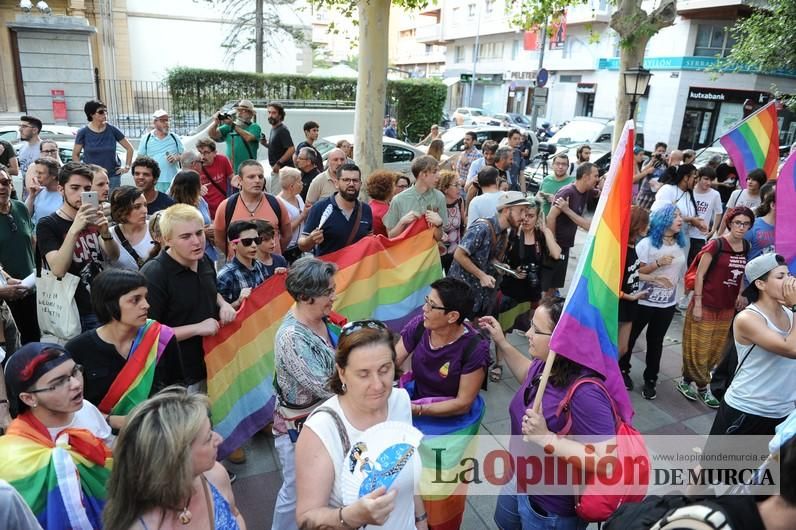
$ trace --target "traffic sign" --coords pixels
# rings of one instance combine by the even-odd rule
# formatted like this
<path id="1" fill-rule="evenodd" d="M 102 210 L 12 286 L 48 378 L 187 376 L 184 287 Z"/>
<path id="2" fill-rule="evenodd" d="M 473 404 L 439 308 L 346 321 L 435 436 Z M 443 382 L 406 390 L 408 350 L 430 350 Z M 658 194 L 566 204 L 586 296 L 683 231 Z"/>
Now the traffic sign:
<path id="1" fill-rule="evenodd" d="M 536 78 L 536 83 L 537 87 L 544 87 L 548 81 L 549 77 L 549 72 L 545 68 L 541 68 L 538 72 Z"/>

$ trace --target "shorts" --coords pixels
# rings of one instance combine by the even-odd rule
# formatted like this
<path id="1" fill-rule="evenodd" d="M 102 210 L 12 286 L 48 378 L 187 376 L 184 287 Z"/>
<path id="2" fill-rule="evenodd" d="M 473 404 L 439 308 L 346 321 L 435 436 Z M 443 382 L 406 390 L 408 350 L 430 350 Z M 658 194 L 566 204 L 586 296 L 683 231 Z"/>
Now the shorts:
<path id="1" fill-rule="evenodd" d="M 564 287 L 568 265 L 570 248 L 562 248 L 560 259 L 552 263 L 546 262 L 542 268 L 542 291 L 544 292 L 550 289 L 559 289 Z"/>

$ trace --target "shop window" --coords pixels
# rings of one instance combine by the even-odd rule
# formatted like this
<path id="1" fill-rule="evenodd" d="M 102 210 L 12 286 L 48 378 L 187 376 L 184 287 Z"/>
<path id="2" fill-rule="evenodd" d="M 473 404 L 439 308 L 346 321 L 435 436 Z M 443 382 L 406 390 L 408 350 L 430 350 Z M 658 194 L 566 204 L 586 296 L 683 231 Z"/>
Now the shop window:
<path id="1" fill-rule="evenodd" d="M 715 57 L 726 57 L 731 51 L 736 41 L 730 33 L 729 28 L 721 25 L 698 24 L 697 36 L 694 51 L 694 56 Z"/>

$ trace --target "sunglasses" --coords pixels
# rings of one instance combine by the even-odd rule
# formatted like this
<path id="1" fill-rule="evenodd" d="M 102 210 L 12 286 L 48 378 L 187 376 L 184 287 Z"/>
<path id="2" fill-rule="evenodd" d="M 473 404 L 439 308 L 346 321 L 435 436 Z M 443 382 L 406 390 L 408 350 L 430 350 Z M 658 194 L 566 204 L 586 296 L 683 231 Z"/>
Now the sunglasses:
<path id="1" fill-rule="evenodd" d="M 239 243 L 246 247 L 250 246 L 253 244 L 257 245 L 262 244 L 263 238 L 259 236 L 252 238 L 239 238 L 231 241 L 234 243 Z"/>
<path id="2" fill-rule="evenodd" d="M 344 325 L 341 329 L 341 338 L 348 336 L 358 331 L 365 329 L 371 329 L 379 331 L 388 331 L 387 327 L 383 322 L 376 320 L 368 319 L 366 320 L 359 320 L 350 322 Z"/>

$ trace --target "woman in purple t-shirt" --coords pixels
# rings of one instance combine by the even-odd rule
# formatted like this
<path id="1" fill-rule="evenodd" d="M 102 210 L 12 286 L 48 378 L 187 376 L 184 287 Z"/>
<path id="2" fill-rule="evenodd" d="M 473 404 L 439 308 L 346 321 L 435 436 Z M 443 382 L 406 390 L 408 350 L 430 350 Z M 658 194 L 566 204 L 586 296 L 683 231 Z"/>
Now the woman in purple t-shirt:
<path id="1" fill-rule="evenodd" d="M 523 419 L 532 404 L 545 362 L 549 353 L 550 336 L 562 313 L 564 298 L 545 298 L 535 312 L 528 332 L 530 360 L 507 341 L 498 322 L 491 316 L 479 318 L 479 325 L 489 332 L 512 373 L 521 384 L 509 405 L 512 438 L 510 449 L 514 458 L 518 457 L 523 450 L 520 437 L 523 433 Z M 588 524 L 576 515 L 575 506 L 577 498 L 573 495 L 542 495 L 518 493 L 515 485 L 509 483 L 498 498 L 494 519 L 499 529 L 506 530 L 521 528 L 525 530 L 556 528 L 567 530 L 585 529 Z M 612 436 L 617 433 L 611 404 L 606 394 L 596 384 L 583 384 L 575 390 L 570 405 L 571 426 L 568 435 L 583 435 Z M 601 377 L 588 369 L 559 355 L 554 361 L 549 381 L 542 399 L 543 423 L 537 424 L 534 435 L 543 435 L 547 432 L 557 433 L 563 429 L 566 418 L 556 414 L 558 406 L 576 380 L 582 377 Z"/>

